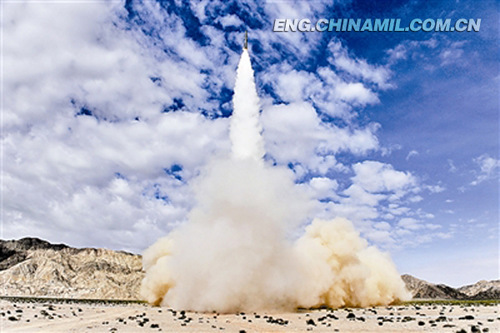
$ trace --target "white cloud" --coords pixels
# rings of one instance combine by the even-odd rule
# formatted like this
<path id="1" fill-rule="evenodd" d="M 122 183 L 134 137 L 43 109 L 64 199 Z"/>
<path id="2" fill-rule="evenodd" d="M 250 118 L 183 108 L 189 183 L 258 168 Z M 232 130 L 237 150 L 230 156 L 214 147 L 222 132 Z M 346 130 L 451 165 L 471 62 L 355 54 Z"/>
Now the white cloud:
<path id="1" fill-rule="evenodd" d="M 397 224 L 397 227 L 395 231 L 396 238 L 399 246 L 405 247 L 406 246 L 415 247 L 424 243 L 428 243 L 438 239 L 448 239 L 454 236 L 452 231 L 444 232 L 437 232 L 437 230 L 442 229 L 442 226 L 438 224 L 428 223 L 424 223 L 423 221 L 410 217 L 400 218 Z"/>
<path id="2" fill-rule="evenodd" d="M 428 40 L 419 41 L 411 40 L 406 40 L 401 43 L 397 45 L 392 49 L 387 50 L 386 52 L 389 57 L 388 62 L 391 65 L 399 61 L 406 60 L 409 58 L 413 60 L 425 58 L 425 53 L 421 51 L 424 50 L 428 53 L 435 49 L 440 43 L 434 37 Z"/>
<path id="3" fill-rule="evenodd" d="M 321 78 L 326 83 L 323 87 L 323 94 L 328 94 L 328 90 L 324 89 L 326 86 L 333 90 L 332 96 L 334 100 L 339 100 L 344 102 L 351 103 L 357 106 L 364 106 L 370 104 L 375 104 L 379 102 L 379 100 L 376 94 L 360 82 L 349 82 L 344 80 L 329 68 L 321 68 L 317 70 Z"/>
<path id="4" fill-rule="evenodd" d="M 390 165 L 375 161 L 365 161 L 352 165 L 356 175 L 353 179 L 353 182 L 359 184 L 361 187 L 370 192 L 396 192 L 405 191 L 411 187 L 416 185 L 416 178 L 411 173 L 394 170 L 394 168 Z"/>
<path id="5" fill-rule="evenodd" d="M 354 77 L 359 78 L 377 84 L 379 88 L 386 89 L 392 87 L 388 82 L 392 72 L 388 68 L 381 66 L 369 65 L 366 60 L 352 57 L 349 56 L 346 48 L 342 46 L 341 42 L 337 40 L 333 40 L 328 44 L 328 49 L 332 52 L 332 56 L 328 58 L 328 61 L 338 69 L 345 71 Z"/>
<path id="6" fill-rule="evenodd" d="M 34 127 L 28 136 L 17 133 L 7 134 L 4 140 L 4 175 L 3 186 L 5 215 L 4 236 L 9 237 L 25 233 L 42 235 L 54 240 L 63 241 L 65 237 L 71 237 L 73 244 L 86 245 L 85 240 L 95 246 L 134 247 L 137 252 L 137 240 L 121 237 L 104 231 L 119 228 L 125 236 L 133 234 L 139 224 L 146 228 L 142 236 L 153 242 L 159 232 L 164 233 L 176 223 L 180 222 L 191 205 L 189 191 L 185 182 L 189 181 L 198 167 L 204 164 L 209 156 L 215 152 L 227 150 L 228 146 L 225 120 L 211 122 L 196 114 L 177 112 L 159 115 L 153 123 L 136 122 L 124 123 L 97 122 L 93 117 L 61 118 L 57 123 L 62 126 L 52 129 L 39 126 Z M 181 181 L 163 171 L 176 163 L 185 168 L 177 173 Z M 92 234 L 98 225 L 103 235 Z"/>
<path id="7" fill-rule="evenodd" d="M 353 108 L 379 103 L 379 98 L 374 90 L 360 82 L 344 79 L 329 67 L 321 67 L 314 73 L 294 69 L 285 62 L 280 64 L 272 65 L 266 72 L 261 74 L 260 79 L 265 83 L 273 86 L 276 94 L 285 102 L 301 102 L 308 99 L 324 112 L 334 117 L 338 117 L 346 119 L 351 119 L 356 116 Z"/>
<path id="8" fill-rule="evenodd" d="M 423 227 L 418 220 L 417 220 L 413 218 L 403 218 L 398 222 L 398 226 L 401 228 L 409 230 L 417 230 L 422 228 Z"/>
<path id="9" fill-rule="evenodd" d="M 334 89 L 339 98 L 343 101 L 352 102 L 350 103 L 363 105 L 366 104 L 373 104 L 379 102 L 378 98 L 361 83 L 358 82 L 354 83 L 340 83 L 336 85 Z"/>
<path id="10" fill-rule="evenodd" d="M 433 37 L 427 40 L 420 41 L 410 40 L 406 40 L 397 45 L 393 48 L 386 51 L 388 58 L 388 64 L 393 65 L 399 62 L 409 61 L 418 62 L 423 69 L 429 71 L 435 71 L 438 67 L 449 66 L 461 66 L 463 62 L 464 51 L 463 47 L 468 42 L 464 41 L 455 41 L 447 36 L 442 35 L 437 38 Z"/>
<path id="11" fill-rule="evenodd" d="M 218 20 L 222 25 L 223 27 L 227 27 L 231 26 L 231 27 L 235 26 L 239 26 L 243 24 L 243 22 L 235 15 L 225 15 L 227 16 L 222 16 L 218 18 Z"/>
<path id="12" fill-rule="evenodd" d="M 320 204 L 320 216 L 327 218 L 334 216 L 346 217 L 353 221 L 364 237 L 383 248 L 391 249 L 417 246 L 421 244 L 452 237 L 453 233 L 443 230 L 443 226 L 437 223 L 430 223 L 426 220 L 436 218 L 433 214 L 425 212 L 420 209 L 410 208 L 416 203 L 422 201 L 423 197 L 417 194 L 425 187 L 416 176 L 408 172 L 395 170 L 392 165 L 376 161 L 364 161 L 352 165 L 352 170 L 354 174 L 351 178 L 352 183 L 348 185 L 339 185 L 335 191 L 338 196 L 330 196 L 328 201 Z"/>
<path id="13" fill-rule="evenodd" d="M 337 197 L 335 192 L 338 188 L 339 184 L 336 180 L 325 177 L 313 177 L 309 182 L 309 186 L 312 188 L 315 198 L 320 199 L 332 197 Z"/>
<path id="14" fill-rule="evenodd" d="M 451 173 L 455 173 L 458 170 L 453 161 L 454 160 L 448 159 L 447 161 L 449 166 L 449 170 Z"/>
<path id="15" fill-rule="evenodd" d="M 429 224 L 425 224 L 425 228 L 429 229 L 434 230 L 442 228 L 442 226 L 437 224 L 433 224 L 427 223 Z M 442 236 L 446 234 L 441 233 L 437 235 L 442 238 L 450 238 L 447 236 Z"/>
<path id="16" fill-rule="evenodd" d="M 415 156 L 419 155 L 418 151 L 414 150 L 411 150 L 408 154 L 406 158 L 407 161 L 411 158 Z"/>
<path id="17" fill-rule="evenodd" d="M 9 3 L 4 6 L 7 23 L 4 27 L 4 68 L 5 106 L 3 126 L 20 128 L 31 123 L 51 122 L 51 117 L 47 117 L 48 112 L 52 116 L 78 112 L 74 108 L 85 107 L 90 109 L 99 117 L 113 120 L 140 117 L 148 117 L 162 109 L 162 105 L 170 103 L 171 98 L 147 77 L 154 60 L 142 55 L 141 49 L 124 31 L 113 25 L 113 19 L 122 9 L 110 3 L 94 3 L 71 3 L 49 4 L 35 3 L 25 4 Z"/>
<path id="18" fill-rule="evenodd" d="M 344 200 L 344 203 L 350 203 L 354 205 L 366 205 L 376 207 L 380 201 L 386 198 L 386 195 L 381 194 L 377 194 L 371 193 L 367 191 L 361 186 L 355 183 L 343 192 L 349 197 Z"/>
<path id="19" fill-rule="evenodd" d="M 391 232 L 384 230 L 373 230 L 368 233 L 366 237 L 373 242 L 375 242 L 378 244 L 382 244 L 386 246 L 391 245 L 392 245 L 396 242 Z"/>
<path id="20" fill-rule="evenodd" d="M 441 60 L 441 65 L 444 65 L 442 66 L 458 63 L 462 57 L 464 53 L 463 47 L 465 43 L 465 41 L 459 41 L 455 42 L 449 43 L 449 45 L 440 52 L 439 57 Z"/>
<path id="21" fill-rule="evenodd" d="M 491 157 L 487 154 L 484 154 L 474 159 L 474 163 L 478 164 L 479 170 L 476 174 L 477 175 L 475 180 L 470 183 L 471 185 L 475 186 L 485 181 L 490 179 L 494 179 L 498 178 L 500 167 L 500 160 Z"/>
<path id="22" fill-rule="evenodd" d="M 298 71 L 293 69 L 287 64 L 275 69 L 281 73 L 272 73 L 273 68 L 265 77 L 272 82 L 277 76 L 277 80 L 275 81 L 276 91 L 284 101 L 291 102 L 303 101 L 305 96 L 310 95 L 310 92 L 316 90 L 320 90 L 322 86 L 321 83 L 314 74 L 304 71 Z"/>
<path id="23" fill-rule="evenodd" d="M 125 15 L 122 4 L 101 2 L 81 3 L 4 3 L 4 104 L 2 128 L 3 162 L 2 196 L 4 208 L 3 237 L 36 236 L 80 246 L 102 246 L 139 251 L 182 220 L 191 204 L 190 194 L 186 184 L 211 155 L 228 150 L 227 119 L 209 120 L 197 113 L 191 113 L 189 98 L 199 106 L 208 105 L 204 78 L 198 67 L 211 63 L 186 38 L 179 38 L 177 51 L 186 59 L 179 61 L 163 58 L 159 60 L 135 30 L 123 30 L 118 16 Z M 186 111 L 160 113 L 164 107 L 187 91 L 190 97 L 185 99 Z M 175 164 L 183 168 L 169 176 L 164 170 Z M 74 116 L 84 107 L 93 115 Z M 161 85 L 149 78 L 159 76 Z"/>
<path id="24" fill-rule="evenodd" d="M 401 43 L 403 44 L 399 44 L 395 47 L 386 51 L 389 57 L 389 63 L 392 64 L 400 60 L 403 60 L 407 58 L 407 55 L 408 49 L 405 44 Z"/>
<path id="25" fill-rule="evenodd" d="M 446 190 L 445 187 L 444 187 L 440 185 L 427 185 L 425 186 L 424 186 L 429 192 L 434 193 L 440 193 Z"/>
<path id="26" fill-rule="evenodd" d="M 332 124 L 326 124 L 321 121 L 313 107 L 307 103 L 293 103 L 286 105 L 282 104 L 265 107 L 262 113 L 261 118 L 264 130 L 264 136 L 266 144 L 266 152 L 281 164 L 300 163 L 309 169 L 314 170 L 323 174 L 332 169 L 341 170 L 346 168 L 336 161 L 334 154 L 343 151 L 361 155 L 378 147 L 378 141 L 375 135 L 377 125 L 371 125 L 363 129 L 340 128 Z"/>
<path id="27" fill-rule="evenodd" d="M 410 207 L 400 206 L 399 202 L 398 204 L 394 203 L 392 203 L 383 209 L 388 212 L 392 215 L 395 216 L 400 216 L 408 214 L 410 211 Z"/>
<path id="28" fill-rule="evenodd" d="M 418 195 L 416 196 L 414 196 L 409 199 L 410 202 L 415 203 L 419 202 L 423 200 L 423 197 L 422 197 Z"/>
<path id="29" fill-rule="evenodd" d="M 379 222 L 373 225 L 375 229 L 383 230 L 387 231 L 391 229 L 391 225 L 389 223 L 385 222 Z"/>

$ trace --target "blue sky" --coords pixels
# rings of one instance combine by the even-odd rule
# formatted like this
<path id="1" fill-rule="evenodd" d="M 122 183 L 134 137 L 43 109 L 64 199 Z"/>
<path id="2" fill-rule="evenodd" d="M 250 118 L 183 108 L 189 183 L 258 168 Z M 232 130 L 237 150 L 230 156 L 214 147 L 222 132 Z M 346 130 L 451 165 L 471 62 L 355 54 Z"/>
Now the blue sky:
<path id="1" fill-rule="evenodd" d="M 348 217 L 371 243 L 391 253 L 401 273 L 455 286 L 499 277 L 498 229 L 499 115 L 498 4 L 494 1 L 390 1 L 373 3 L 318 1 L 218 2 L 43 2 L 3 1 L 2 6 L 2 149 L 2 239 L 35 236 L 76 246 L 98 246 L 139 252 L 184 221 L 194 202 L 189 183 L 212 156 L 229 152 L 228 119 L 232 111 L 231 96 L 244 33 L 248 29 L 251 56 L 262 106 L 261 118 L 268 162 L 291 167 L 295 173 L 297 186 L 302 186 L 318 204 L 312 217 Z M 400 18 L 404 23 L 416 18 L 482 18 L 480 32 L 272 32 L 272 25 L 275 18 Z"/>

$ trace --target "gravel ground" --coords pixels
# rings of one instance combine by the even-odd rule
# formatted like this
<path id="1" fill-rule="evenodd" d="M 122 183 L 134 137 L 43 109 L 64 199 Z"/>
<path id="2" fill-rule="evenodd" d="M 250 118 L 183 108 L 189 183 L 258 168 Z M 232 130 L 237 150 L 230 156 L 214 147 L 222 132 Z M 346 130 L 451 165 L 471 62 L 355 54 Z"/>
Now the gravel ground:
<path id="1" fill-rule="evenodd" d="M 157 332 L 306 332 L 477 332 L 500 332 L 500 323 L 499 304 L 485 305 L 474 304 L 468 305 L 416 305 L 345 309 L 304 310 L 288 313 L 270 313 L 266 312 L 233 314 L 199 313 L 154 307 L 144 304 L 67 303 L 51 302 L 19 302 L 0 299 L 0 332 L 136 332 L 140 331 Z"/>

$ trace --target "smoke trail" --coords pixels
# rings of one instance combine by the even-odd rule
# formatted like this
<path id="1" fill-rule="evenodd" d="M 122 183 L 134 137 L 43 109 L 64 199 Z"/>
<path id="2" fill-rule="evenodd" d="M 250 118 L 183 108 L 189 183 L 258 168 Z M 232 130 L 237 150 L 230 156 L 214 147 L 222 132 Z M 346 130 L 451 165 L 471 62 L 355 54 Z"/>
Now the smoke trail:
<path id="1" fill-rule="evenodd" d="M 244 50 L 238 68 L 233 101 L 234 107 L 230 128 L 232 155 L 225 159 L 214 160 L 207 166 L 193 186 L 196 194 L 196 206 L 189 214 L 188 221 L 165 238 L 160 239 L 143 254 L 143 264 L 146 274 L 141 287 L 141 294 L 148 302 L 183 309 L 226 312 L 287 309 L 325 305 L 337 307 L 346 305 L 361 306 L 389 303 L 410 298 L 391 260 L 362 239 L 348 220 L 315 221 L 307 227 L 303 237 L 294 242 L 286 235 L 306 219 L 312 202 L 299 187 L 294 184 L 292 172 L 286 168 L 270 167 L 263 162 L 264 147 L 259 120 L 259 102 L 248 52 Z"/>
<path id="2" fill-rule="evenodd" d="M 259 98 L 256 91 L 253 71 L 247 49 L 244 48 L 237 71 L 237 77 L 235 85 L 233 100 L 234 111 L 232 115 L 230 127 L 230 137 L 232 144 L 232 152 L 235 157 L 243 159 L 248 158 L 252 158 L 256 160 L 261 160 L 264 155 L 264 146 L 263 139 L 261 135 L 261 126 L 259 120 Z"/>

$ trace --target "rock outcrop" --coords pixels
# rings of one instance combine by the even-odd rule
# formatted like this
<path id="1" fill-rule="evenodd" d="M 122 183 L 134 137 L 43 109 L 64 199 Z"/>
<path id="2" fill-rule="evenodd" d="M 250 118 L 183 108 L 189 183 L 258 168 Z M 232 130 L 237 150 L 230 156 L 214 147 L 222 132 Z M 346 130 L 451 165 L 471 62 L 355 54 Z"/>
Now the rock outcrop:
<path id="1" fill-rule="evenodd" d="M 5 296 L 37 296 L 71 298 L 126 299 L 138 299 L 138 293 L 143 274 L 140 256 L 124 252 L 120 252 L 104 249 L 84 248 L 80 249 L 72 248 L 62 244 L 52 244 L 36 238 L 24 238 L 17 241 L 6 241 L 0 240 L 0 281 L 2 285 L 0 292 Z"/>
<path id="2" fill-rule="evenodd" d="M 488 281 L 482 280 L 472 285 L 469 285 L 458 288 L 458 291 L 467 295 L 469 298 L 479 300 L 496 299 L 500 299 L 500 280 L 496 280 Z"/>
<path id="3" fill-rule="evenodd" d="M 466 300 L 481 300 L 500 299 L 500 281 L 480 281 L 475 284 L 462 287 L 456 289 L 443 284 L 433 284 L 423 280 L 414 277 L 406 274 L 401 276 L 407 288 L 412 294 L 414 299 L 419 299 Z"/>

